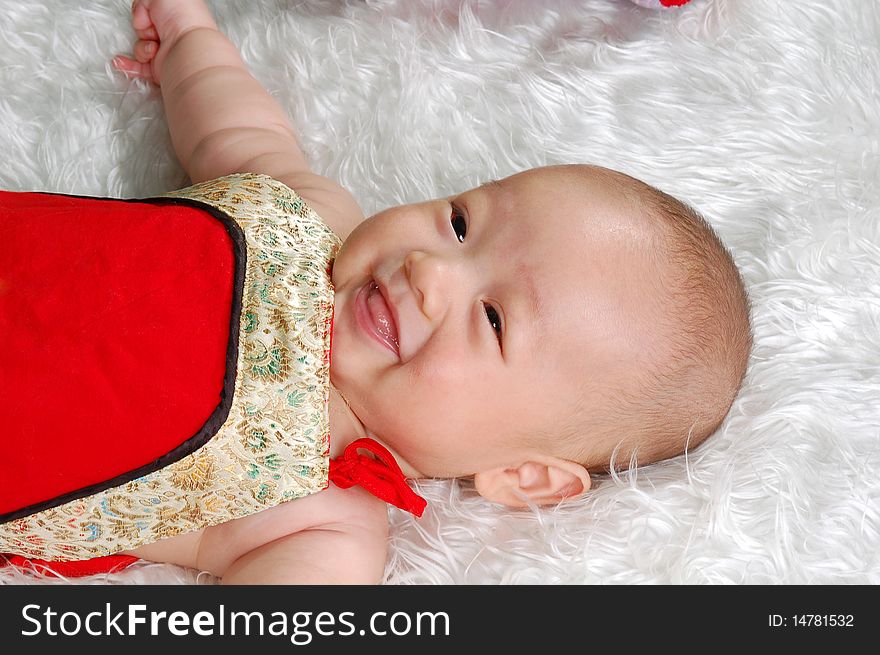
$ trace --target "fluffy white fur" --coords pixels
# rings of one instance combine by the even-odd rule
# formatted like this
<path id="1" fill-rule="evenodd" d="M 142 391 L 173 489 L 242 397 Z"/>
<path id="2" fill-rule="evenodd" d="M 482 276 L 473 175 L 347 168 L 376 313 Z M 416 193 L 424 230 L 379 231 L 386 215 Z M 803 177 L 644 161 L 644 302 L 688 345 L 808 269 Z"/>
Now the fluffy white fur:
<path id="1" fill-rule="evenodd" d="M 736 256 L 752 297 L 756 343 L 744 390 L 717 435 L 687 456 L 602 480 L 581 502 L 542 512 L 506 511 L 483 503 L 469 483 L 422 482 L 431 507 L 420 521 L 394 511 L 388 583 L 880 583 L 880 219 L 880 3 L 861 0 L 696 0 L 681 9 L 656 12 L 622 0 L 543 1 L 351 0 L 237 2 L 216 0 L 211 7 L 255 73 L 289 111 L 314 169 L 347 184 L 369 214 L 392 204 L 447 194 L 530 167 L 560 162 L 595 162 L 637 176 L 701 208 Z M 92 0 L 88 2 L 0 0 L 0 188 L 128 197 L 143 196 L 183 186 L 187 179 L 173 156 L 157 91 L 125 80 L 110 69 L 110 57 L 131 47 L 127 0 Z M 124 584 L 213 582 L 212 578 L 169 566 L 146 564 L 94 582 Z M 52 583 L 6 570 L 0 576 L 4 583 Z"/>

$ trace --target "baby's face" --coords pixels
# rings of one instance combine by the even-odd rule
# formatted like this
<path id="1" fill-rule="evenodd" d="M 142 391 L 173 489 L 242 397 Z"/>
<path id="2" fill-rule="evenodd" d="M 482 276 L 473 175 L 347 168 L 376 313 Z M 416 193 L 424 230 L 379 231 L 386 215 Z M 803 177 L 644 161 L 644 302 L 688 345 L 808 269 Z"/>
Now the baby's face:
<path id="1" fill-rule="evenodd" d="M 362 222 L 343 244 L 331 273 L 336 294 L 330 379 L 372 436 L 390 448 L 409 477 L 459 477 L 498 467 L 516 466 L 530 451 L 556 455 L 553 443 L 535 443 L 528 435 L 551 433 L 562 417 L 568 417 L 577 398 L 585 412 L 602 412 L 601 391 L 626 379 L 640 355 L 650 350 L 650 320 L 660 301 L 652 283 L 657 277 L 646 255 L 653 233 L 602 170 L 583 167 L 555 167 L 531 170 L 453 197 L 388 209 Z"/>

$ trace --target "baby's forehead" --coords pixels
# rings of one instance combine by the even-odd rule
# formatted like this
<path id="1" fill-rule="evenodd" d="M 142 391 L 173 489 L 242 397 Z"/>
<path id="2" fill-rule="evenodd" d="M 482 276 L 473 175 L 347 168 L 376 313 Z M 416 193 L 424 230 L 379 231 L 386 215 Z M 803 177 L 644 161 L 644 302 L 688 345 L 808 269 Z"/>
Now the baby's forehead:
<path id="1" fill-rule="evenodd" d="M 517 217 L 530 219 L 543 227 L 564 230 L 602 229 L 625 230 L 632 237 L 655 233 L 657 225 L 650 218 L 643 201 L 646 185 L 635 179 L 613 170 L 587 165 L 563 165 L 537 168 L 515 174 L 501 180 L 491 180 L 473 189 L 471 193 L 491 195 L 502 210 L 506 209 Z"/>
<path id="2" fill-rule="evenodd" d="M 510 238 L 514 247 L 510 253 L 497 253 L 506 261 L 505 276 L 533 297 L 533 305 L 539 308 L 540 341 L 564 360 L 576 352 L 599 351 L 613 359 L 615 353 L 635 353 L 650 341 L 651 323 L 665 311 L 661 234 L 627 182 L 602 169 L 582 167 L 554 167 L 525 172 L 478 188 L 481 193 L 492 194 L 498 221 L 512 221 L 515 230 L 522 230 L 522 239 Z M 528 279 L 533 283 L 530 289 L 525 283 Z"/>
<path id="3" fill-rule="evenodd" d="M 552 264 L 554 259 L 565 258 L 568 263 L 576 263 L 580 259 L 604 255 L 612 259 L 619 258 L 619 264 L 630 263 L 637 252 L 657 254 L 662 237 L 662 229 L 643 201 L 637 181 L 612 171 L 583 166 L 562 166 L 536 169 L 484 184 L 472 191 L 483 198 L 494 229 L 504 229 L 507 224 L 525 248 L 539 252 L 545 262 Z"/>

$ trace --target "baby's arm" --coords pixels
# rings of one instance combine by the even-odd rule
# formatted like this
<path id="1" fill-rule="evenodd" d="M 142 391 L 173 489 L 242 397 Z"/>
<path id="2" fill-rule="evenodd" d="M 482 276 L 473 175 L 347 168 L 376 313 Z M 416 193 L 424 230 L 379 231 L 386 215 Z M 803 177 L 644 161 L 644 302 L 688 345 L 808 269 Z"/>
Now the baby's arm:
<path id="1" fill-rule="evenodd" d="M 115 67 L 130 77 L 140 77 L 160 85 L 175 152 L 194 183 L 236 172 L 265 173 L 291 186 L 311 205 L 343 241 L 364 216 L 353 197 L 336 182 L 312 172 L 298 144 L 294 130 L 281 107 L 250 74 L 233 44 L 220 32 L 203 0 L 136 0 L 132 9 L 132 24 L 138 36 L 133 58 L 118 56 L 114 61 Z"/>
<path id="2" fill-rule="evenodd" d="M 301 531 L 267 543 L 242 555 L 228 568 L 222 577 L 222 584 L 377 584 L 381 582 L 387 554 L 385 542 L 350 526 L 332 526 Z"/>
<path id="3" fill-rule="evenodd" d="M 386 504 L 358 487 L 344 490 L 332 485 L 323 491 L 273 507 L 251 515 L 209 527 L 197 533 L 188 533 L 166 538 L 126 552 L 149 561 L 164 562 L 211 572 L 227 584 L 375 584 L 381 582 L 387 556 L 388 519 Z"/>

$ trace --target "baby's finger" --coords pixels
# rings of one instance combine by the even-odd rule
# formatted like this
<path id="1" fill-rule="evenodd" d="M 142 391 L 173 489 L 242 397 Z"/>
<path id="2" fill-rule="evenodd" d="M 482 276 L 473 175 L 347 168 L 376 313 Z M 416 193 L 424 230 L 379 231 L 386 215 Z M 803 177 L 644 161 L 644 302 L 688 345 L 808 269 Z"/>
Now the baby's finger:
<path id="1" fill-rule="evenodd" d="M 154 58 L 158 50 L 158 43 L 154 41 L 139 40 L 135 43 L 134 50 L 134 56 L 137 61 L 141 63 L 147 64 Z"/>
<path id="2" fill-rule="evenodd" d="M 155 41 L 159 41 L 158 33 L 155 27 L 151 24 L 148 28 L 144 29 L 136 29 L 135 31 L 139 39 L 144 40 Z"/>
<path id="3" fill-rule="evenodd" d="M 132 8 L 132 25 L 135 30 L 145 30 L 153 25 L 148 9 L 141 2 L 135 2 Z"/>
<path id="4" fill-rule="evenodd" d="M 122 55 L 118 55 L 112 60 L 112 64 L 115 69 L 121 72 L 130 79 L 135 78 L 139 78 L 152 79 L 152 70 L 150 65 L 139 62 Z"/>

